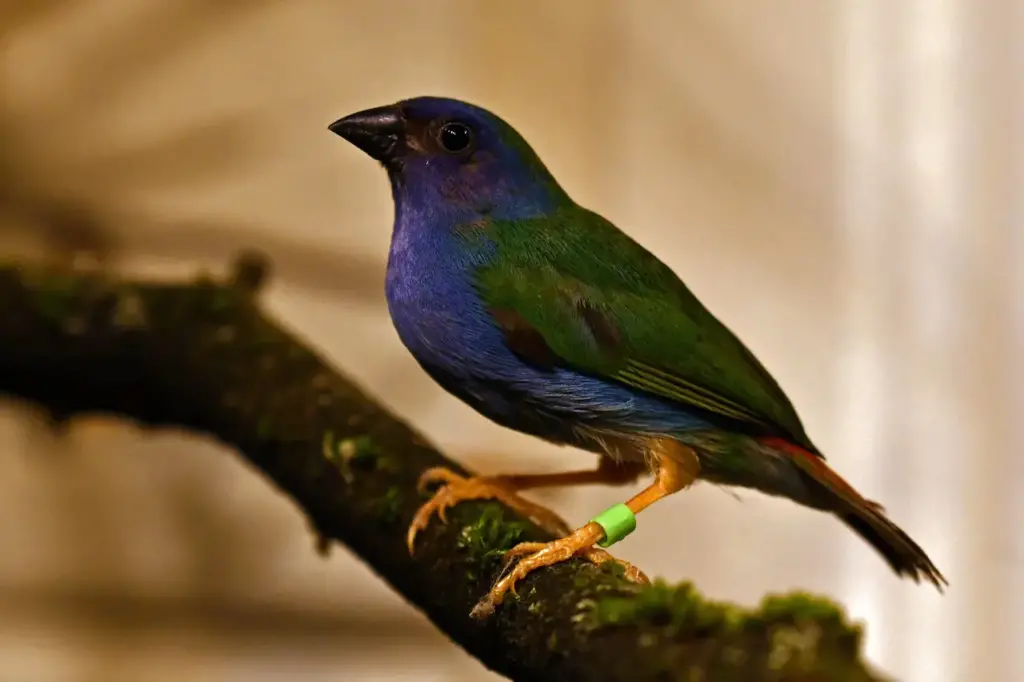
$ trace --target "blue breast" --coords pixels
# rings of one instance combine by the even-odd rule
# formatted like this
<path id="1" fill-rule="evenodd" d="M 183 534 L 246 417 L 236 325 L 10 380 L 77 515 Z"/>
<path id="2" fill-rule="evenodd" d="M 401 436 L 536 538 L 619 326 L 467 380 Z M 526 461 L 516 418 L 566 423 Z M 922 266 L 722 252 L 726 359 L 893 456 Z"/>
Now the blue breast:
<path id="1" fill-rule="evenodd" d="M 549 371 L 527 364 L 507 348 L 502 332 L 493 322 L 472 284 L 473 273 L 495 256 L 492 246 L 469 250 L 454 229 L 444 226 L 471 222 L 472 217 L 447 215 L 442 225 L 435 216 L 406 207 L 397 211 L 386 277 L 386 294 L 391 318 L 402 342 L 422 366 L 442 387 L 497 423 L 553 441 L 594 449 L 579 437 L 580 426 L 625 433 L 671 434 L 711 426 L 699 417 L 685 412 L 680 406 L 616 383 L 566 369 Z"/>

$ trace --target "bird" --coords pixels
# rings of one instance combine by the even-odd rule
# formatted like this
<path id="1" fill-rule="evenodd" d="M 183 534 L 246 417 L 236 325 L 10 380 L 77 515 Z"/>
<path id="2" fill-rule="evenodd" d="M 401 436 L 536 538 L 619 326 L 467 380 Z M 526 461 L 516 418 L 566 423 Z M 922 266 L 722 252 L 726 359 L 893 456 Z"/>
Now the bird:
<path id="1" fill-rule="evenodd" d="M 416 514 L 406 534 L 409 551 L 414 552 L 416 535 L 455 503 L 493 498 L 507 505 L 559 539 L 520 543 L 508 552 L 508 565 L 471 614 L 485 619 L 533 571 L 576 557 L 598 564 L 616 562 L 633 582 L 650 582 L 640 569 L 605 550 L 635 529 L 639 511 L 700 481 L 755 490 L 833 515 L 873 547 L 898 576 L 932 583 L 941 592 L 948 582 L 922 548 L 887 516 L 883 506 L 864 497 L 832 469 L 809 437 L 790 399 L 754 353 L 697 298 L 668 265 L 610 221 L 575 202 L 524 138 L 508 122 L 484 108 L 452 97 L 419 96 L 349 114 L 327 127 L 383 166 L 390 181 L 394 215 L 385 279 L 387 307 L 399 339 L 421 367 L 442 388 L 500 426 L 598 455 L 597 467 L 558 473 L 515 473 L 470 477 L 439 467 L 421 472 L 420 487 L 438 486 Z M 626 485 L 653 474 L 650 485 L 574 530 L 553 510 L 523 498 L 521 492 L 545 487 L 595 484 Z"/>

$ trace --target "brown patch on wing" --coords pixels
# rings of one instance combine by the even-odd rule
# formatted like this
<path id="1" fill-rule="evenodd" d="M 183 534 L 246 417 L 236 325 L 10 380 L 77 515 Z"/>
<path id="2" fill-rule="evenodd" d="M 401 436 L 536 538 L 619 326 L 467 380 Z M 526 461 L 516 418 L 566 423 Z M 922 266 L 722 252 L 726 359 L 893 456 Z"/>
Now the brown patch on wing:
<path id="1" fill-rule="evenodd" d="M 486 232 L 492 224 L 492 220 L 486 217 L 482 217 L 460 225 L 455 229 L 462 235 L 467 236 Z"/>
<path id="2" fill-rule="evenodd" d="M 476 218 L 478 219 L 462 223 L 455 228 L 459 235 L 466 239 L 471 240 L 476 237 L 482 236 L 495 222 L 489 218 Z"/>
<path id="3" fill-rule="evenodd" d="M 619 330 L 613 321 L 598 308 L 584 299 L 577 299 L 574 304 L 577 313 L 585 324 L 600 347 L 606 351 L 614 351 L 618 349 L 621 339 Z"/>
<path id="4" fill-rule="evenodd" d="M 545 369 L 553 370 L 558 360 L 557 356 L 548 345 L 540 332 L 516 311 L 505 308 L 491 308 L 490 312 L 493 318 L 503 332 L 509 349 L 518 356 L 533 365 Z"/>

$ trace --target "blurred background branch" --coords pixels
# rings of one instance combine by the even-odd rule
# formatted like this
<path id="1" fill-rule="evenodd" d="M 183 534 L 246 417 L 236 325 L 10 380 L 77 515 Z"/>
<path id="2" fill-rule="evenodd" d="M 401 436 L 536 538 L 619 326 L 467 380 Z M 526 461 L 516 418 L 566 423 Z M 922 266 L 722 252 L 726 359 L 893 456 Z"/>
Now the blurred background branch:
<path id="1" fill-rule="evenodd" d="M 251 299 L 266 267 L 251 257 L 241 261 L 230 283 L 143 283 L 97 276 L 60 274 L 45 268 L 0 266 L 0 391 L 36 402 L 62 420 L 96 412 L 125 416 L 145 426 L 183 427 L 231 445 L 286 493 L 311 520 L 322 548 L 334 539 L 347 545 L 454 640 L 494 670 L 517 680 L 636 682 L 743 679 L 749 682 L 876 681 L 859 660 L 860 635 L 834 606 L 807 597 L 777 598 L 753 613 L 709 603 L 686 586 L 637 589 L 620 577 L 578 560 L 540 573 L 519 585 L 520 597 L 502 606 L 484 625 L 471 619 L 469 611 L 502 569 L 501 553 L 519 541 L 552 539 L 508 509 L 492 503 L 458 505 L 447 525 L 434 523 L 422 534 L 416 556 L 410 556 L 405 544 L 406 529 L 425 497 L 416 490 L 419 473 L 438 465 L 461 470 L 262 314 Z M 204 615 L 231 618 L 230 610 L 209 605 Z"/>

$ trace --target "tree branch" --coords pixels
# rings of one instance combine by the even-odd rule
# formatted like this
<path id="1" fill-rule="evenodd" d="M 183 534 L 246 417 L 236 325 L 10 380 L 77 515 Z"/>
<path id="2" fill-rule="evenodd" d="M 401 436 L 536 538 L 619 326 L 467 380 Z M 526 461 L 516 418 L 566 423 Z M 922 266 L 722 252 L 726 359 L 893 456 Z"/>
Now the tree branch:
<path id="1" fill-rule="evenodd" d="M 450 512 L 448 525 L 433 523 L 421 534 L 416 555 L 410 557 L 404 542 L 406 527 L 424 498 L 414 487 L 419 473 L 435 465 L 463 471 L 260 311 L 255 296 L 266 274 L 261 258 L 241 258 L 230 281 L 154 282 L 119 280 L 95 274 L 70 274 L 27 265 L 0 264 L 0 392 L 36 402 L 61 421 L 82 413 L 114 413 L 151 427 L 177 427 L 209 435 L 229 445 L 294 500 L 311 521 L 324 548 L 330 540 L 343 542 L 455 641 L 489 667 L 516 680 L 637 682 L 674 680 L 796 682 L 880 680 L 859 661 L 860 634 L 831 603 L 800 595 L 766 599 L 758 611 L 704 600 L 689 584 L 637 589 L 612 572 L 575 560 L 532 574 L 521 585 L 519 599 L 508 601 L 483 623 L 468 615 L 501 568 L 501 552 L 519 541 L 551 539 L 510 510 L 492 502 L 460 504 Z"/>

